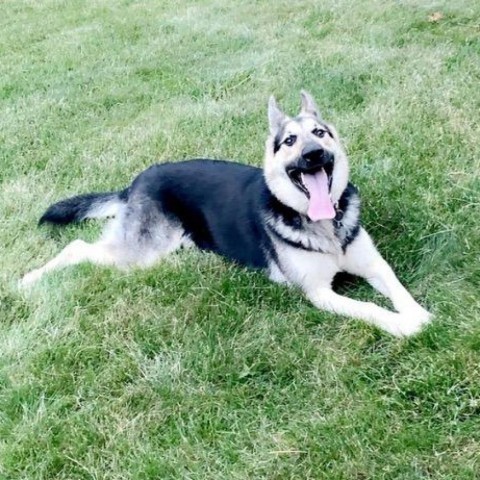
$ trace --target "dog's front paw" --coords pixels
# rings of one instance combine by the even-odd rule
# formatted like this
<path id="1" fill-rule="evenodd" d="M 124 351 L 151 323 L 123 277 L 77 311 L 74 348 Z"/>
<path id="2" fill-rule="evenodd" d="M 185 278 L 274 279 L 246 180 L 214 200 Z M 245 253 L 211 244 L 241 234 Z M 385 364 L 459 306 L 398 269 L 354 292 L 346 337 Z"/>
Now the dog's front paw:
<path id="1" fill-rule="evenodd" d="M 404 317 L 408 319 L 417 320 L 423 325 L 429 324 L 433 317 L 433 315 L 422 307 L 418 305 L 418 307 L 412 309 L 408 309 L 400 313 L 402 317 Z"/>
<path id="2" fill-rule="evenodd" d="M 400 313 L 395 323 L 395 331 L 394 335 L 401 337 L 405 337 L 412 336 L 420 332 L 431 320 L 432 316 L 429 312 L 422 308 L 417 309 Z"/>
<path id="3" fill-rule="evenodd" d="M 412 336 L 420 332 L 425 324 L 420 320 L 422 319 L 404 318 L 403 315 L 400 321 L 399 328 L 401 335 L 405 337 Z"/>

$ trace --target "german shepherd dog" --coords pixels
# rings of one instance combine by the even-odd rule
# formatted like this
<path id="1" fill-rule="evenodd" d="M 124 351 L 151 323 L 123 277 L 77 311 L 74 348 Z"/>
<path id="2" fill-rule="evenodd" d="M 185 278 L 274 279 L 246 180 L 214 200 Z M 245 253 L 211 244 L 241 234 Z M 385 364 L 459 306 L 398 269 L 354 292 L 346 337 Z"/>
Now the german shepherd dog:
<path id="1" fill-rule="evenodd" d="M 39 223 L 65 224 L 91 218 L 113 217 L 100 240 L 94 243 L 76 239 L 44 266 L 28 273 L 22 280 L 22 285 L 28 285 L 40 279 L 47 272 L 83 262 L 121 267 L 149 267 L 163 256 L 181 247 L 196 246 L 201 249 L 215 252 L 242 265 L 264 270 L 273 281 L 300 287 L 313 304 L 323 310 L 363 320 L 396 336 L 407 336 L 417 333 L 430 319 L 430 314 L 416 302 L 398 280 L 391 268 L 378 252 L 366 230 L 359 224 L 360 200 L 357 190 L 349 181 L 349 164 L 336 129 L 322 119 L 313 98 L 306 92 L 302 92 L 302 105 L 299 115 L 291 119 L 280 110 L 274 98 L 270 98 L 268 109 L 270 132 L 266 144 L 264 169 L 233 162 L 201 159 L 153 165 L 136 177 L 128 188 L 115 193 L 90 193 L 69 198 L 50 206 Z M 376 289 L 391 300 L 396 311 L 390 311 L 374 304 L 351 299 L 335 293 L 330 286 L 335 274 L 342 271 L 363 277 Z"/>

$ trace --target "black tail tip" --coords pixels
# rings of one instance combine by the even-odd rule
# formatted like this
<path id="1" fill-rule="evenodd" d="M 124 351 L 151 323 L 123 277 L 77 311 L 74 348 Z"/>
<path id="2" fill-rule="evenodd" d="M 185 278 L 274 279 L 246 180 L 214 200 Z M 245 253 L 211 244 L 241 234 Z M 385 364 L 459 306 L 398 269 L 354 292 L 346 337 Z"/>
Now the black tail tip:
<path id="1" fill-rule="evenodd" d="M 80 222 L 89 217 L 89 215 L 96 206 L 114 200 L 126 201 L 127 189 L 119 193 L 115 192 L 89 193 L 79 195 L 62 200 L 50 206 L 45 212 L 39 220 L 38 224 L 41 225 L 45 223 L 60 225 L 65 225 L 74 222 Z"/>
<path id="2" fill-rule="evenodd" d="M 49 207 L 39 220 L 37 225 L 42 225 L 46 223 L 60 225 L 65 225 L 73 222 L 78 220 L 77 217 L 78 212 L 67 207 L 61 203 L 55 204 Z"/>

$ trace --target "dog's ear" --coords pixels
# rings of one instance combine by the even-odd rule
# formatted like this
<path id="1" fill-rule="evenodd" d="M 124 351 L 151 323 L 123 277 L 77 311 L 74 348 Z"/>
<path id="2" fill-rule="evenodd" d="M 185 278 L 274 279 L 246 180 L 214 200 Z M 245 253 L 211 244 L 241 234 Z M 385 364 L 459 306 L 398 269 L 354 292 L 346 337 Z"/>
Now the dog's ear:
<path id="1" fill-rule="evenodd" d="M 319 110 L 313 98 L 309 93 L 302 89 L 301 94 L 301 114 L 312 115 L 319 120 L 321 117 Z"/>
<path id="2" fill-rule="evenodd" d="M 273 95 L 269 97 L 268 108 L 268 117 L 269 121 L 270 131 L 273 135 L 277 133 L 283 124 L 288 118 L 279 108 L 275 99 Z"/>

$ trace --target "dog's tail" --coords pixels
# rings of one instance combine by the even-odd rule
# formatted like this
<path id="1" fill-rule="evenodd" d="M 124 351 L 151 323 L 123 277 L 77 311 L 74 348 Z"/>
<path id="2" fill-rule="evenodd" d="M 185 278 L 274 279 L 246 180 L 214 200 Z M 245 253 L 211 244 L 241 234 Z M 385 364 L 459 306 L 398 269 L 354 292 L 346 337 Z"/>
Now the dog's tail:
<path id="1" fill-rule="evenodd" d="M 128 188 L 119 192 L 97 193 L 91 193 L 79 195 L 59 201 L 49 207 L 39 220 L 39 224 L 48 223 L 63 225 L 73 222 L 78 222 L 90 218 L 101 218 L 112 217 L 118 214 L 120 207 L 126 203 L 128 199 Z"/>

